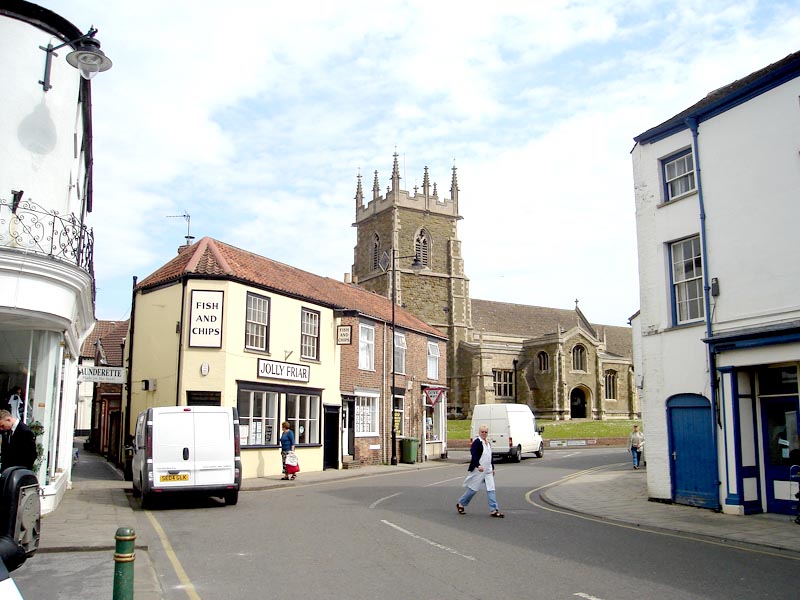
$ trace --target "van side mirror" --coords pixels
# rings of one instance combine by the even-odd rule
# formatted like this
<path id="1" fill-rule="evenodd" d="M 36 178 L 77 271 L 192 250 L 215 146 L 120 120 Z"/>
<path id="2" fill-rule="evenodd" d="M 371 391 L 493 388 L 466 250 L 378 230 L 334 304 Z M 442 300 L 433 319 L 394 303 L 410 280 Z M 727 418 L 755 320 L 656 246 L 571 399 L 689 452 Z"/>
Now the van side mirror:
<path id="1" fill-rule="evenodd" d="M 39 547 L 41 519 L 41 511 L 39 493 L 39 483 L 32 471 L 21 467 L 10 467 L 0 477 L 0 557 L 9 571 L 13 571 L 24 563 L 26 559 L 34 554 Z"/>
<path id="2" fill-rule="evenodd" d="M 539 426 L 537 429 L 537 431 L 540 435 L 544 433 L 545 427 L 543 426 Z"/>

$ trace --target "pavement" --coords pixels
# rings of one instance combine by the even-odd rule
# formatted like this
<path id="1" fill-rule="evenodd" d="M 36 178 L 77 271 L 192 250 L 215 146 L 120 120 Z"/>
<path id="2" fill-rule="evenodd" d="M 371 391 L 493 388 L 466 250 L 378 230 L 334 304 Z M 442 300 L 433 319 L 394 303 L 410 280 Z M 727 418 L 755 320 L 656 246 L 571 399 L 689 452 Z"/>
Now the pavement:
<path id="1" fill-rule="evenodd" d="M 39 551 L 11 575 L 26 600 L 51 600 L 79 598 L 83 600 L 109 600 L 113 595 L 115 533 L 119 527 L 132 527 L 136 532 L 134 571 L 134 595 L 137 600 L 163 600 L 162 589 L 149 555 L 146 519 L 130 496 L 130 483 L 123 480 L 122 474 L 102 457 L 85 451 L 75 441 L 81 455 L 73 470 L 73 484 L 55 511 L 43 517 Z M 551 507 L 602 520 L 669 533 L 685 535 L 727 545 L 739 545 L 782 554 L 800 553 L 800 525 L 795 524 L 793 516 L 767 514 L 736 516 L 686 506 L 649 501 L 646 489 L 646 470 L 634 470 L 627 462 L 600 469 L 592 469 L 549 486 L 539 495 Z M 366 466 L 355 469 L 302 473 L 294 483 L 281 482 L 279 476 L 244 480 L 242 492 L 359 477 L 392 471 L 425 469 L 468 462 L 468 452 L 452 451 L 448 460 L 413 464 Z"/>

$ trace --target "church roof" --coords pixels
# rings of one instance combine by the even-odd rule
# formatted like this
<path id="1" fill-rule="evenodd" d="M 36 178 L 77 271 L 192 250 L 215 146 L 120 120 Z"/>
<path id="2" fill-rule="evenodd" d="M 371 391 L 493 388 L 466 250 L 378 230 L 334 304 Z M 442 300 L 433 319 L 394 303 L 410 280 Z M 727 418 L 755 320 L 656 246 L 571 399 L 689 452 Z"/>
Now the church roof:
<path id="1" fill-rule="evenodd" d="M 361 314 L 387 323 L 391 322 L 392 303 L 390 299 L 359 287 L 314 274 L 229 245 L 209 237 L 205 237 L 191 245 L 180 248 L 178 255 L 137 284 L 137 290 L 149 289 L 179 281 L 184 277 L 194 278 L 231 280 L 334 309 L 355 311 Z M 447 339 L 444 334 L 397 305 L 395 309 L 395 322 L 399 327 L 443 339 Z"/>
<path id="2" fill-rule="evenodd" d="M 471 303 L 473 328 L 477 332 L 481 331 L 518 336 L 526 338 L 535 338 L 557 333 L 559 325 L 564 331 L 580 326 L 589 333 L 598 337 L 601 341 L 605 332 L 606 350 L 610 353 L 629 358 L 632 356 L 632 331 L 630 327 L 613 326 L 589 323 L 577 307 L 572 310 L 472 299 Z"/>

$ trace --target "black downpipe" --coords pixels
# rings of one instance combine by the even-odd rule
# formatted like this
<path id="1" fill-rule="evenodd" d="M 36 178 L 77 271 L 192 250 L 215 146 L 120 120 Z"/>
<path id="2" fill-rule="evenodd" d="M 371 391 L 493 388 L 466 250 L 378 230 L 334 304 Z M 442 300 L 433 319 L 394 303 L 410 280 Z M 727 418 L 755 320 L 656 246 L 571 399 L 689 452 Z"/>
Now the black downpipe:
<path id="1" fill-rule="evenodd" d="M 131 425 L 131 398 L 134 342 L 135 335 L 136 295 L 136 288 L 138 279 L 135 275 L 133 278 L 128 345 L 128 360 L 126 380 L 126 405 L 124 421 L 124 435 L 123 439 L 125 463 L 124 464 L 124 472 L 125 480 L 129 481 L 132 480 L 132 437 L 130 423 Z"/>
<path id="2" fill-rule="evenodd" d="M 514 398 L 514 403 L 518 403 L 518 395 L 517 391 L 518 387 L 517 382 L 517 372 L 518 360 L 514 358 L 512 362 L 513 364 L 513 370 Z"/>

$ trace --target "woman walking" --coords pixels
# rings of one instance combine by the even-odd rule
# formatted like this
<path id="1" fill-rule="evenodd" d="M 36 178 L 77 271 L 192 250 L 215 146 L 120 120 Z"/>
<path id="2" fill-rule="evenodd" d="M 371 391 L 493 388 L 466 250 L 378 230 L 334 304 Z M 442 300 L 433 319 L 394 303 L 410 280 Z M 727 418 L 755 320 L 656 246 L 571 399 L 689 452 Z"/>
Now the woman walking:
<path id="1" fill-rule="evenodd" d="M 492 455 L 491 445 L 488 441 L 488 425 L 481 424 L 479 428 L 479 437 L 474 440 L 471 446 L 471 461 L 468 469 L 469 473 L 463 484 L 467 489 L 457 503 L 457 510 L 460 515 L 465 514 L 465 509 L 482 485 L 485 485 L 491 517 L 501 518 L 505 516 L 499 509 L 496 498 L 494 475 L 495 470 Z"/>
<path id="2" fill-rule="evenodd" d="M 629 445 L 632 456 L 633 465 L 633 469 L 637 470 L 640 468 L 642 456 L 642 452 L 645 441 L 645 437 L 643 433 L 639 431 L 638 425 L 634 424 L 632 433 L 630 434 L 629 441 Z"/>

